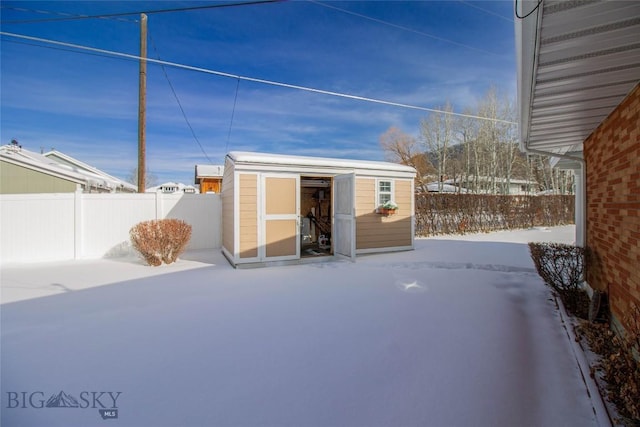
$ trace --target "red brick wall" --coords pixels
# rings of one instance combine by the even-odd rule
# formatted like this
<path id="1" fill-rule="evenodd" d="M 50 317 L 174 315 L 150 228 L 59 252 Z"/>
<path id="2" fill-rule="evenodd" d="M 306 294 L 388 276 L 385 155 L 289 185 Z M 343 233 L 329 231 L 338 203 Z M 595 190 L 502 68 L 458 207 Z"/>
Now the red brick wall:
<path id="1" fill-rule="evenodd" d="M 640 307 L 640 85 L 636 85 L 634 89 L 584 143 L 584 153 L 586 162 L 587 210 L 587 245 L 593 251 L 594 259 L 588 266 L 587 281 L 593 288 L 609 292 L 612 313 L 617 321 L 624 322 L 625 315 L 632 301 Z"/>

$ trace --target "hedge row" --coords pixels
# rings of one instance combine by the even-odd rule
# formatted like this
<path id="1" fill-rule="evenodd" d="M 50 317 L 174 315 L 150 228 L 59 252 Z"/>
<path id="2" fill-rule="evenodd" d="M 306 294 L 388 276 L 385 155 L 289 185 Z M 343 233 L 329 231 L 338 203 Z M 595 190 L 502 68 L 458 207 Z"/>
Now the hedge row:
<path id="1" fill-rule="evenodd" d="M 421 236 L 444 234 L 460 234 L 476 232 L 487 232 L 496 230 L 517 229 L 527 228 L 535 226 L 552 226 L 574 224 L 574 207 L 575 199 L 573 195 L 526 196 L 459 194 L 425 193 L 416 195 L 415 215 L 416 219 L 416 235 Z"/>

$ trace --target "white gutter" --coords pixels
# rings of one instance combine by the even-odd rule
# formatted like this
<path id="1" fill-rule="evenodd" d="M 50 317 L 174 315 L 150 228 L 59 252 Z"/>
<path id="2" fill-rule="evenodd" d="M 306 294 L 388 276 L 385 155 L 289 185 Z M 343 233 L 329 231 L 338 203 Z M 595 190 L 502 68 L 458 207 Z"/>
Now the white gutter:
<path id="1" fill-rule="evenodd" d="M 578 162 L 580 165 L 579 185 L 576 186 L 575 216 L 576 222 L 576 240 L 575 244 L 582 247 L 586 247 L 586 162 L 583 158 L 564 154 L 561 154 L 529 148 L 527 140 L 522 148 L 527 153 L 547 156 L 570 160 Z"/>
<path id="2" fill-rule="evenodd" d="M 580 163 L 580 184 L 576 192 L 576 245 L 585 247 L 586 242 L 586 164 L 584 158 L 540 150 L 529 147 L 529 134 L 531 107 L 533 100 L 533 91 L 538 64 L 540 45 L 540 35 L 542 27 L 542 13 L 544 6 L 544 0 L 530 1 L 525 3 L 532 6 L 525 14 L 524 7 L 525 0 L 515 1 L 521 15 L 529 16 L 523 20 L 516 18 L 515 33 L 517 51 L 518 79 L 518 96 L 521 100 L 526 97 L 526 103 L 521 103 L 521 106 L 525 106 L 520 113 L 520 149 L 527 153 L 572 160 Z M 534 41 L 533 49 L 526 47 L 523 42 L 526 36 L 531 36 Z M 525 67 L 524 57 L 532 61 L 531 68 Z M 535 16 L 528 15 L 535 10 Z"/>

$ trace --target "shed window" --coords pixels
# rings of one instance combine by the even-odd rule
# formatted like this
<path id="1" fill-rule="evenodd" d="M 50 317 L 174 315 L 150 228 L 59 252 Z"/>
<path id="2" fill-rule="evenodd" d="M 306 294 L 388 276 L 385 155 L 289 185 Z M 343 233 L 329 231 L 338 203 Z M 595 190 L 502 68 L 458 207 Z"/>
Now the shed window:
<path id="1" fill-rule="evenodd" d="M 379 180 L 377 187 L 377 196 L 378 206 L 382 205 L 389 201 L 393 200 L 393 181 L 389 180 Z"/>

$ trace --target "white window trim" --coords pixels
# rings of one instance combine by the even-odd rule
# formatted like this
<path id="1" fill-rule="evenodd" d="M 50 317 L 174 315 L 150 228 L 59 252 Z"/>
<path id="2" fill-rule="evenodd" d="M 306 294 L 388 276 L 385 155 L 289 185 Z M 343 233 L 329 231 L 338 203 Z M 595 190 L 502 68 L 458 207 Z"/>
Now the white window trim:
<path id="1" fill-rule="evenodd" d="M 376 209 L 380 207 L 382 205 L 380 202 L 380 182 L 389 182 L 391 183 L 390 194 L 390 199 L 391 201 L 395 201 L 395 181 L 394 179 L 386 178 L 377 178 L 376 181 L 375 201 L 375 205 Z"/>

